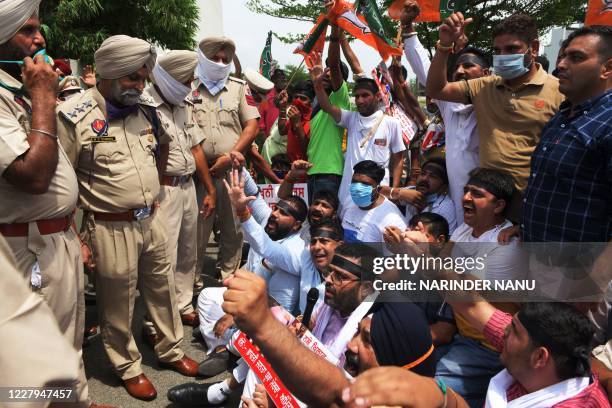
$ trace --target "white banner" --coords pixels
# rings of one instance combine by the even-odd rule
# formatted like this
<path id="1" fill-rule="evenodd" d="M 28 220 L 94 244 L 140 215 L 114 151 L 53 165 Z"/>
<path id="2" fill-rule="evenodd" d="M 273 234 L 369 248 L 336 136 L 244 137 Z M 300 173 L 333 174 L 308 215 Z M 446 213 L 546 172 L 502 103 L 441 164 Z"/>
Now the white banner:
<path id="1" fill-rule="evenodd" d="M 258 184 L 260 191 L 262 197 L 265 201 L 273 210 L 276 208 L 276 204 L 279 200 L 278 195 L 278 191 L 280 187 L 280 184 Z M 302 198 L 303 198 L 308 206 L 308 194 L 307 183 L 295 183 L 293 189 L 293 194 Z"/>

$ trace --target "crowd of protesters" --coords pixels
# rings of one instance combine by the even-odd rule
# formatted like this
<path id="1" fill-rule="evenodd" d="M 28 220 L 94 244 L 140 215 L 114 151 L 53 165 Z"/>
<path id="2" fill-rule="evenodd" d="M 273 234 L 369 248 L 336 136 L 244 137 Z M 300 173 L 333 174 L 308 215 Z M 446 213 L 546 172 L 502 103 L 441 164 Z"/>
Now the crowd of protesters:
<path id="1" fill-rule="evenodd" d="M 332 23 L 326 56 L 314 51 L 305 57 L 310 80 L 297 82 L 276 65 L 267 77 L 239 64 L 240 45 L 225 37 L 204 37 L 195 50 L 171 50 L 159 55 L 149 42 L 122 34 L 106 38 L 94 54 L 95 66 L 74 77 L 68 64 L 47 56 L 38 13 L 40 1 L 6 0 L 0 4 L 0 205 L 0 258 L 4 291 L 0 305 L 2 387 L 68 387 L 74 391 L 73 405 L 92 407 L 83 361 L 85 269 L 95 294 L 102 344 L 113 370 L 137 404 L 157 398 L 156 388 L 142 371 L 142 358 L 132 330 L 136 297 L 146 304 L 142 339 L 154 350 L 159 366 L 189 377 L 211 378 L 229 370 L 229 378 L 216 383 L 186 383 L 178 377 L 166 397 L 179 406 L 225 406 L 233 393 L 240 394 L 243 408 L 302 403 L 308 406 L 499 407 L 610 407 L 612 392 L 612 148 L 612 26 L 592 26 L 576 29 L 564 40 L 552 76 L 542 64 L 537 23 L 526 14 L 511 15 L 493 27 L 490 53 L 469 44 L 470 16 L 455 12 L 442 22 L 432 60 L 420 41 L 415 22 L 421 10 L 415 0 L 404 1 L 399 37 L 407 66 L 399 55 L 366 74 L 342 29 Z M 441 282 L 535 282 L 533 293 L 523 298 L 440 286 L 421 297 L 406 292 L 390 294 L 380 288 L 404 282 L 403 268 L 388 267 L 379 275 L 380 259 L 397 255 L 423 259 L 477 259 L 479 267 L 456 263 L 415 268 L 408 279 Z M 192 326 L 208 353 L 194 360 L 182 352 L 183 326 Z M 216 268 L 205 268 L 206 248 L 213 239 L 220 245 Z M 406 80 L 410 72 L 425 89 L 426 103 L 422 106 Z M 270 206 L 260 185 L 276 184 L 278 201 Z M 259 361 L 243 350 L 246 343 L 257 346 Z M 279 383 L 289 391 L 277 400 Z"/>

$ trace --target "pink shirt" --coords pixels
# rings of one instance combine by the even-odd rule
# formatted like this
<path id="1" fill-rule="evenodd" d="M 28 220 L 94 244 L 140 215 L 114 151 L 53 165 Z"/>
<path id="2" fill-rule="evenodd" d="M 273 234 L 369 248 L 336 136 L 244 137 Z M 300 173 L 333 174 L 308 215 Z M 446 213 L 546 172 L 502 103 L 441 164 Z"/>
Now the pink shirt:
<path id="1" fill-rule="evenodd" d="M 553 408 L 609 408 L 610 406 L 606 393 L 600 385 L 597 376 L 593 374 L 593 380 L 591 384 L 576 396 L 553 405 Z M 497 309 L 485 326 L 484 335 L 491 344 L 494 345 L 499 352 L 503 351 L 504 339 L 504 333 L 506 326 L 510 325 L 512 320 L 512 315 Z M 520 383 L 516 382 L 507 389 L 506 393 L 508 402 L 527 394 L 527 392 Z"/>

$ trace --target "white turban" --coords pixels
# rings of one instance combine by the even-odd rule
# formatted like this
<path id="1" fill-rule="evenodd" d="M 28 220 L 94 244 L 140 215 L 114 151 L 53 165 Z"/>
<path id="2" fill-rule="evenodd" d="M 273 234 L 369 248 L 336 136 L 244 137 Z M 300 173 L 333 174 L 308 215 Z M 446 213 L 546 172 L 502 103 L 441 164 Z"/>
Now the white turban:
<path id="1" fill-rule="evenodd" d="M 105 40 L 94 54 L 94 58 L 97 72 L 102 79 L 117 79 L 131 74 L 146 66 L 150 72 L 153 68 L 156 60 L 156 52 L 154 46 L 144 40 L 123 35 L 110 36 Z"/>
<path id="2" fill-rule="evenodd" d="M 41 0 L 0 0 L 0 44 L 3 44 L 7 42 L 21 29 L 28 19 L 34 15 L 38 15 L 38 11 Z"/>

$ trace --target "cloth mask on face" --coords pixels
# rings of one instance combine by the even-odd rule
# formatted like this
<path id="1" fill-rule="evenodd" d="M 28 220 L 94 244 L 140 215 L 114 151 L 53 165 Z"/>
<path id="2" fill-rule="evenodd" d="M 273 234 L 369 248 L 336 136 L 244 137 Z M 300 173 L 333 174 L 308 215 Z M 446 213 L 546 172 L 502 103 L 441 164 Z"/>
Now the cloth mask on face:
<path id="1" fill-rule="evenodd" d="M 373 202 L 373 192 L 374 190 L 372 186 L 362 183 L 356 182 L 350 183 L 350 194 L 352 199 L 357 206 L 362 208 L 371 206 Z"/>
<path id="2" fill-rule="evenodd" d="M 218 63 L 210 60 L 203 54 L 201 50 L 198 50 L 198 64 L 195 70 L 195 74 L 202 82 L 213 96 L 217 94 L 224 87 L 232 68 L 232 63 L 228 64 Z"/>
<path id="3" fill-rule="evenodd" d="M 179 82 L 167 72 L 158 64 L 156 64 L 152 72 L 156 84 L 167 101 L 173 105 L 184 106 L 184 100 L 190 92 L 191 88 Z"/>
<path id="4" fill-rule="evenodd" d="M 36 56 L 41 55 L 44 57 L 44 61 L 52 66 L 54 63 L 53 59 L 46 53 L 46 49 L 43 48 L 34 53 L 31 57 L 33 60 Z M 24 65 L 24 61 L 22 60 L 0 60 L 0 63 Z"/>
<path id="5" fill-rule="evenodd" d="M 530 50 L 529 50 L 524 54 L 494 55 L 493 59 L 494 72 L 505 80 L 510 80 L 521 76 L 527 73 L 533 63 L 533 58 L 529 64 L 526 64 L 525 60 Z"/>

